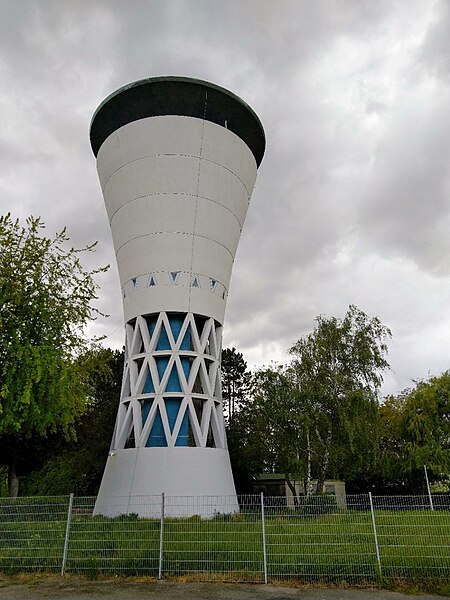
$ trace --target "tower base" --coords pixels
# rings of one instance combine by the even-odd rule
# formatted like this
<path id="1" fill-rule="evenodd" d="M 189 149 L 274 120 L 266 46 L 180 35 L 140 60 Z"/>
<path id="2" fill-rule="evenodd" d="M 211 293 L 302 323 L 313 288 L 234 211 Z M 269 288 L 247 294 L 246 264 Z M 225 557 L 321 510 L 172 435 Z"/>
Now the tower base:
<path id="1" fill-rule="evenodd" d="M 233 514 L 239 510 L 227 449 L 186 447 L 142 448 L 113 450 L 108 458 L 93 514 L 113 517 L 123 514 L 135 513 L 142 517 L 157 518 L 161 516 L 161 499 L 164 492 L 164 515 L 172 517 L 186 517 L 197 515 L 204 517 L 211 517 L 219 513 Z"/>

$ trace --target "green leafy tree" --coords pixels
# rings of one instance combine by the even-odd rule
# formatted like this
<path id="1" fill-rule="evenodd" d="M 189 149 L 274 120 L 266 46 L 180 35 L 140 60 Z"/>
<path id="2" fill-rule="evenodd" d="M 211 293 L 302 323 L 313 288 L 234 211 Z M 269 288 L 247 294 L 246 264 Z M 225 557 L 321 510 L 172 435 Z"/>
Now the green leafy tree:
<path id="1" fill-rule="evenodd" d="M 224 407 L 225 416 L 230 423 L 238 410 L 239 411 L 245 403 L 248 397 L 251 375 L 247 368 L 247 364 L 242 354 L 234 348 L 226 348 L 222 350 L 221 365 L 222 399 Z"/>
<path id="2" fill-rule="evenodd" d="M 94 276 L 108 267 L 90 271 L 82 267 L 80 253 L 93 251 L 95 244 L 81 249 L 65 248 L 68 240 L 65 230 L 50 238 L 43 236 L 44 223 L 38 218 L 29 217 L 24 227 L 7 215 L 0 218 L 0 439 L 5 450 L 0 460 L 8 466 L 9 491 L 11 496 L 17 495 L 18 487 L 16 464 L 21 442 L 34 436 L 44 436 L 59 429 L 68 437 L 74 434 L 74 420 L 84 409 L 87 393 L 82 362 L 76 360 L 90 346 L 84 335 L 85 326 L 99 313 L 90 303 L 97 298 L 97 286 Z"/>
<path id="3" fill-rule="evenodd" d="M 296 383 L 302 396 L 306 397 L 310 420 L 310 437 L 316 459 L 317 492 L 323 491 L 324 481 L 331 471 L 335 472 L 344 464 L 351 466 L 357 456 L 364 456 L 367 462 L 367 452 L 362 450 L 370 447 L 373 455 L 377 414 L 377 398 L 382 379 L 382 373 L 390 366 L 386 360 L 387 348 L 386 341 L 391 335 L 390 330 L 381 324 L 379 318 L 370 318 L 356 306 L 350 306 L 343 319 L 317 317 L 317 325 L 312 333 L 296 342 L 289 351 L 293 357 L 291 367 L 295 375 Z"/>
<path id="4" fill-rule="evenodd" d="M 271 468 L 266 470 L 283 473 L 287 483 L 291 490 L 295 501 L 297 496 L 294 480 L 311 481 L 311 449 L 309 435 L 310 420 L 309 409 L 306 398 L 295 384 L 290 369 L 282 366 L 267 368 L 256 372 L 253 380 L 252 409 L 260 429 L 259 433 L 271 450 L 272 462 Z M 309 488 L 307 483 L 307 493 Z"/>
<path id="5" fill-rule="evenodd" d="M 383 461 L 382 468 L 385 477 L 392 486 L 415 493 L 424 491 L 424 466 L 426 466 L 431 480 L 437 481 L 448 478 L 450 474 L 450 371 L 446 371 L 442 375 L 418 382 L 414 388 L 405 390 L 395 397 L 389 397 L 381 408 Z"/>
<path id="6" fill-rule="evenodd" d="M 283 473 L 289 486 L 293 492 L 295 502 L 296 494 L 294 481 L 300 479 L 306 480 L 310 475 L 311 458 L 308 443 L 308 412 L 304 404 L 305 399 L 300 393 L 292 378 L 289 368 L 282 366 L 274 366 L 258 370 L 253 374 L 248 401 L 242 409 L 236 413 L 228 428 L 228 439 L 233 470 L 237 485 L 242 492 L 251 491 L 251 485 L 257 475 L 263 472 L 279 472 Z"/>
<path id="7" fill-rule="evenodd" d="M 238 494 L 253 493 L 253 487 L 256 475 L 265 471 L 270 471 L 275 459 L 274 449 L 269 444 L 264 434 L 264 427 L 259 414 L 252 410 L 251 403 L 235 414 L 232 422 L 227 427 L 227 441 L 234 480 Z"/>
<path id="8" fill-rule="evenodd" d="M 44 453 L 47 458 L 39 468 L 25 478 L 22 487 L 27 495 L 56 495 L 72 493 L 79 495 L 96 495 L 100 485 L 111 441 L 119 402 L 125 353 L 109 349 L 99 348 L 84 355 L 81 359 L 84 363 L 88 392 L 85 412 L 75 421 L 76 440 L 66 440 L 61 436 L 47 444 Z M 49 446 L 53 451 L 49 453 Z"/>

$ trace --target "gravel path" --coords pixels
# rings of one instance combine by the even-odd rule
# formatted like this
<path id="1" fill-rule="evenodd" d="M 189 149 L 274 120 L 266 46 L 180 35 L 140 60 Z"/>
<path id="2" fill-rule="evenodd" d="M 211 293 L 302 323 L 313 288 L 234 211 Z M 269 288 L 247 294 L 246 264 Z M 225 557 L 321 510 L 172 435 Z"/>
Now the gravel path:
<path id="1" fill-rule="evenodd" d="M 107 580 L 91 581 L 71 577 L 66 579 L 50 578 L 41 578 L 0 577 L 0 600 L 41 600 L 46 599 L 91 600 L 263 600 L 435 600 L 440 597 L 426 594 L 410 596 L 405 594 L 378 589 L 358 588 L 281 587 L 269 585 L 190 583 L 177 583 L 161 581 L 138 582 L 134 581 Z"/>

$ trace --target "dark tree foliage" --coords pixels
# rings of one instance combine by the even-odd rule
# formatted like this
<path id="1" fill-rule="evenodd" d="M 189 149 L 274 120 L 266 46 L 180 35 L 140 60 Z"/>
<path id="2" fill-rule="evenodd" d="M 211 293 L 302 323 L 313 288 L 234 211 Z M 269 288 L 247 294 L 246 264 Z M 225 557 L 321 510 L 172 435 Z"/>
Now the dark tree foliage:
<path id="1" fill-rule="evenodd" d="M 87 375 L 88 399 L 85 413 L 76 421 L 76 439 L 69 442 L 60 437 L 53 442 L 53 451 L 46 454 L 47 459 L 42 466 L 26 478 L 22 486 L 25 493 L 31 495 L 53 495 L 73 493 L 80 495 L 96 495 L 100 485 L 110 446 L 119 402 L 124 360 L 124 353 L 107 349 L 101 349 L 87 353 L 82 358 Z"/>
<path id="2" fill-rule="evenodd" d="M 306 476 L 306 431 L 305 420 L 307 416 L 302 407 L 298 389 L 294 386 L 286 368 L 282 367 L 272 367 L 259 370 L 253 374 L 249 400 L 243 409 L 236 414 L 229 427 L 230 453 L 234 473 L 239 473 L 237 485 L 242 492 L 250 492 L 256 476 L 263 472 L 272 472 L 283 473 L 289 481 L 290 474 Z"/>
<path id="3" fill-rule="evenodd" d="M 384 487 L 416 494 L 426 492 L 424 469 L 426 465 L 430 482 L 447 482 L 450 477 L 450 370 L 437 377 L 432 377 L 426 381 L 419 381 L 414 388 L 405 390 L 395 397 L 389 397 L 380 409 L 382 432 L 381 444 L 382 452 L 381 474 Z"/>
<path id="4" fill-rule="evenodd" d="M 226 348 L 222 350 L 221 368 L 222 386 L 222 399 L 224 407 L 225 418 L 231 423 L 235 415 L 245 404 L 248 398 L 251 375 L 247 368 L 247 364 L 242 354 L 234 348 Z"/>

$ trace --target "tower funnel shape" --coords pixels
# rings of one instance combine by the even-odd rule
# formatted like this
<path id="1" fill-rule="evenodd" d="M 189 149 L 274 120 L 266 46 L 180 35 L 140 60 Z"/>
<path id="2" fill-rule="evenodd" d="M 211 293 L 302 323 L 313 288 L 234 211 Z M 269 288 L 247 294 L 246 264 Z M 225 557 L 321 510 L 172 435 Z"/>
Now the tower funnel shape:
<path id="1" fill-rule="evenodd" d="M 122 390 L 112 442 L 95 509 L 95 513 L 113 516 L 128 512 L 154 517 L 152 506 L 142 501 L 142 495 L 215 496 L 201 512 L 187 503 L 180 514 L 232 512 L 238 509 L 226 441 L 221 398 L 220 371 L 222 328 L 233 262 L 257 173 L 265 148 L 264 132 L 258 117 L 241 99 L 224 89 L 207 82 L 179 77 L 166 77 L 142 80 L 121 88 L 102 103 L 94 115 L 91 126 L 91 141 L 112 233 L 121 283 L 125 324 L 125 362 Z"/>

